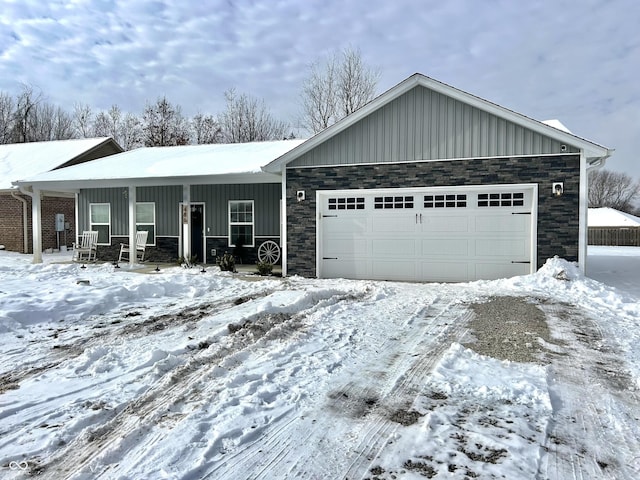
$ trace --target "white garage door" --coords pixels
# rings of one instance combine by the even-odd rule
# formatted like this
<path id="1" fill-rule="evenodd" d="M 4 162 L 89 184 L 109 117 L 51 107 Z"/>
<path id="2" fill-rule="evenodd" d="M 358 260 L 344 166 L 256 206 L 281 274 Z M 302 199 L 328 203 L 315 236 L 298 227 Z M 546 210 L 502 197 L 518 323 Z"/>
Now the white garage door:
<path id="1" fill-rule="evenodd" d="M 323 191 L 317 192 L 318 226 L 318 276 L 322 278 L 342 278 L 421 281 L 464 281 L 501 278 L 534 272 L 535 247 L 536 185 L 525 184 L 472 187 L 442 187 L 434 188 Z"/>

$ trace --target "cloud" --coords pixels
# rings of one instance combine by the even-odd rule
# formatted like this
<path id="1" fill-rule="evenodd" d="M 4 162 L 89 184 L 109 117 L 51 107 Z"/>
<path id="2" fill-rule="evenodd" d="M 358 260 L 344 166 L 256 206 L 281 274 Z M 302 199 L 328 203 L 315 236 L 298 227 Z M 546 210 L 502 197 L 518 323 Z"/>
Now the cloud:
<path id="1" fill-rule="evenodd" d="M 640 178 L 640 168 L 635 160 L 640 99 L 636 77 L 640 67 L 640 37 L 636 34 L 640 18 L 640 4 L 634 0 L 543 0 L 524 2 L 508 0 L 462 1 L 371 0 L 367 2 L 336 0 L 215 1 L 199 0 L 170 1 L 68 0 L 5 2 L 0 13 L 0 91 L 15 93 L 21 82 L 39 86 L 52 102 L 69 108 L 78 101 L 101 110 L 117 103 L 123 110 L 141 114 L 145 104 L 165 95 L 190 115 L 198 111 L 216 114 L 224 109 L 223 91 L 232 88 L 264 99 L 278 117 L 294 120 L 299 111 L 299 89 L 310 62 L 349 45 L 359 48 L 367 64 L 381 68 L 380 93 L 417 71 L 537 119 L 559 118 L 578 134 L 618 149 L 610 166 L 621 166 Z"/>

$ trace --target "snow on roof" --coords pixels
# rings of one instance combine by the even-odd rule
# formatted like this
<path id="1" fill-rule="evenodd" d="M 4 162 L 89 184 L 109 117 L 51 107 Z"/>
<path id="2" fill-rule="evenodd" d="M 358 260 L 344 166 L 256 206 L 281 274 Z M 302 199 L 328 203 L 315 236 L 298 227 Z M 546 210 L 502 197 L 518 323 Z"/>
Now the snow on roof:
<path id="1" fill-rule="evenodd" d="M 552 127 L 570 134 L 572 134 L 572 133 L 560 120 L 556 119 L 551 119 L 549 120 L 545 120 L 541 122 L 545 124 Z"/>
<path id="2" fill-rule="evenodd" d="M 609 207 L 605 207 L 601 208 L 588 208 L 588 227 L 640 227 L 640 217 L 625 213 Z"/>
<path id="3" fill-rule="evenodd" d="M 0 145 L 0 190 L 12 188 L 11 182 L 52 170 L 106 141 L 109 137 L 101 137 L 97 138 L 80 139 L 12 144 Z"/>
<path id="4" fill-rule="evenodd" d="M 239 173 L 260 173 L 262 166 L 277 158 L 305 141 L 300 139 L 290 140 L 228 144 L 217 144 L 182 146 L 141 148 L 27 178 L 25 182 L 67 181 L 142 178 L 159 178 L 193 176 L 206 176 Z"/>

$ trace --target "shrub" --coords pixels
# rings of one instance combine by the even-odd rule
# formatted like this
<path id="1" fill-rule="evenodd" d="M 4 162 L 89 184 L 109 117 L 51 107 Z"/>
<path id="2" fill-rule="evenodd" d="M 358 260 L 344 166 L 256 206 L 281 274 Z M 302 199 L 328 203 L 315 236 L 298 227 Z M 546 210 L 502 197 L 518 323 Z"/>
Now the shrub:
<path id="1" fill-rule="evenodd" d="M 235 272 L 235 259 L 233 255 L 227 252 L 221 257 L 220 262 L 220 267 L 221 271 L 226 271 Z"/>
<path id="2" fill-rule="evenodd" d="M 261 275 L 270 275 L 272 272 L 273 268 L 273 264 L 266 262 L 258 262 L 257 265 L 258 273 Z"/>

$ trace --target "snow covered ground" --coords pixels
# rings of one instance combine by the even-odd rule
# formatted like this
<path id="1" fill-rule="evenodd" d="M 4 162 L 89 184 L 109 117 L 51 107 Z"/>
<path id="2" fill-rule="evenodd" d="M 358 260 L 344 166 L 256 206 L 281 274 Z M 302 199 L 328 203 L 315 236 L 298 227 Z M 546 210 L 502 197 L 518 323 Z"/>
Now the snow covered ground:
<path id="1" fill-rule="evenodd" d="M 45 255 L 45 265 L 31 265 L 27 256 L 0 251 L 0 478 L 87 479 L 414 479 L 418 478 L 597 479 L 604 478 L 637 479 L 640 475 L 640 329 L 640 249 L 590 247 L 590 278 L 582 277 L 572 264 L 552 258 L 537 274 L 509 279 L 458 284 L 424 284 L 291 278 L 256 279 L 209 270 L 172 268 L 149 274 L 103 265 L 56 264 L 64 255 Z"/>

